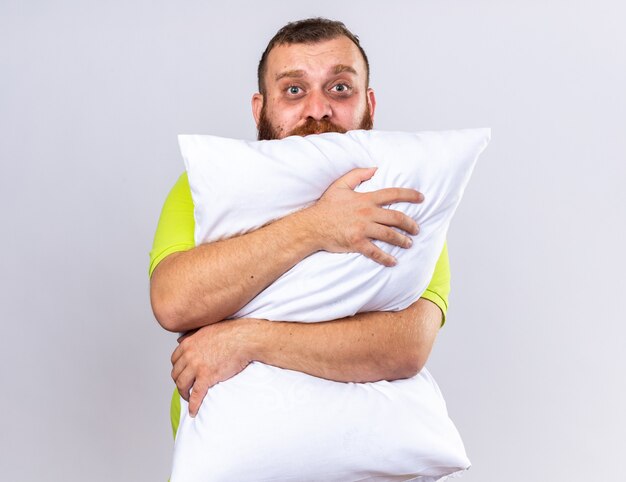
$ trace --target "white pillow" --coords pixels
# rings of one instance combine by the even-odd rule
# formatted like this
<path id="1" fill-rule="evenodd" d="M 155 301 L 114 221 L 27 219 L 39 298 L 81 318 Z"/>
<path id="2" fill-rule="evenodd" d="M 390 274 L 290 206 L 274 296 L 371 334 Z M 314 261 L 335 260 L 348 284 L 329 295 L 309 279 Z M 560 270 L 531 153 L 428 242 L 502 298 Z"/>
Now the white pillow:
<path id="1" fill-rule="evenodd" d="M 196 243 L 211 241 L 246 232 L 316 201 L 333 181 L 355 167 L 379 166 L 374 178 L 358 187 L 359 192 L 389 187 L 411 187 L 425 194 L 423 204 L 402 203 L 391 206 L 412 216 L 421 227 L 410 250 L 379 244 L 398 259 L 397 267 L 385 268 L 359 254 L 316 253 L 301 262 L 261 293 L 235 315 L 286 321 L 326 321 L 363 311 L 403 309 L 419 298 L 428 284 L 444 242 L 447 229 L 477 158 L 490 139 L 489 129 L 410 133 L 363 131 L 252 142 L 207 136 L 178 136 L 187 169 L 195 207 Z M 310 481 L 403 480 L 434 481 L 470 467 L 462 444 L 436 383 L 425 368 L 411 379 L 370 383 L 340 383 L 254 362 L 234 377 L 210 389 L 196 418 L 189 418 L 187 404 L 181 399 L 181 416 L 176 443 L 171 482 L 234 480 Z"/>
<path id="2" fill-rule="evenodd" d="M 424 194 L 426 200 L 422 204 L 399 203 L 392 206 L 419 221 L 420 233 L 413 237 L 413 247 L 406 249 L 380 242 L 376 243 L 396 258 L 399 264 L 392 268 L 385 267 L 359 254 L 318 252 L 300 262 L 235 314 L 233 318 L 252 317 L 283 321 L 323 321 L 337 319 L 363 311 L 397 311 L 405 308 L 418 299 L 428 285 L 444 243 L 449 223 L 458 204 L 477 158 L 490 140 L 489 128 L 412 133 L 353 130 L 345 134 L 333 133 L 268 141 L 247 141 L 208 136 L 178 136 L 187 169 L 195 210 L 195 244 L 222 239 L 244 233 L 297 210 L 316 201 L 331 183 L 353 168 L 378 166 L 378 170 L 372 179 L 360 185 L 356 191 L 364 192 L 389 187 L 405 187 L 417 189 Z"/>
<path id="3" fill-rule="evenodd" d="M 445 402 L 435 381 L 425 367 L 417 376 L 407 379 L 369 383 L 341 383 L 318 378 L 299 372 L 254 362 L 236 376 L 210 388 L 195 419 L 188 416 L 188 404 L 181 399 L 180 423 L 176 437 L 171 482 L 240 482 L 277 481 L 302 482 L 400 481 L 414 480 L 434 482 L 448 475 L 462 472 L 470 466 L 461 438 L 448 415 Z"/>

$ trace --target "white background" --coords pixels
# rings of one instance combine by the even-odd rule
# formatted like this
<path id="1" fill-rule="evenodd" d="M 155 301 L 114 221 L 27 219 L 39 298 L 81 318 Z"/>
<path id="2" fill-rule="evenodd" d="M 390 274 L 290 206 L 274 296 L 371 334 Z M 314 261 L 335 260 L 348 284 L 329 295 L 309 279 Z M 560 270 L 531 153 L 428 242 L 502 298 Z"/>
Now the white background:
<path id="1" fill-rule="evenodd" d="M 494 138 L 480 160 L 449 233 L 453 285 L 448 316 L 428 366 L 440 384 L 474 466 L 462 480 L 480 482 L 621 480 L 623 470 L 625 386 L 624 269 L 626 153 L 626 8 L 619 1 L 377 1 L 341 2 L 75 1 L 0 0 L 0 223 L 0 316 L 1 322 L 0 479 L 10 481 L 166 481 L 173 447 L 168 417 L 171 389 L 169 356 L 176 340 L 153 320 L 148 299 L 148 253 L 164 196 L 184 167 L 177 149 L 177 133 L 206 133 L 250 139 L 255 135 L 249 104 L 256 87 L 256 65 L 268 40 L 286 21 L 317 15 L 343 20 L 360 38 L 372 65 L 372 85 L 378 94 L 377 129 L 416 130 L 491 126 Z"/>

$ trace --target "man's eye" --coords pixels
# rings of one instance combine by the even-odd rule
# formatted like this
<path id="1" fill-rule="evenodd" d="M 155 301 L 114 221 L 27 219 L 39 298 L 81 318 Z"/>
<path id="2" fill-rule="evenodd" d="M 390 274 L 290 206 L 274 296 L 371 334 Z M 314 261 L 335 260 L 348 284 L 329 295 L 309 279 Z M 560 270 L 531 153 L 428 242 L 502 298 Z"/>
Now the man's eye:
<path id="1" fill-rule="evenodd" d="M 350 90 L 350 86 L 349 86 L 346 84 L 336 84 L 333 88 L 334 91 L 340 93 L 344 93 Z"/>
<path id="2" fill-rule="evenodd" d="M 289 87 L 288 88 L 288 93 L 294 95 L 296 95 L 300 93 L 301 91 L 300 87 L 296 86 L 291 86 Z"/>

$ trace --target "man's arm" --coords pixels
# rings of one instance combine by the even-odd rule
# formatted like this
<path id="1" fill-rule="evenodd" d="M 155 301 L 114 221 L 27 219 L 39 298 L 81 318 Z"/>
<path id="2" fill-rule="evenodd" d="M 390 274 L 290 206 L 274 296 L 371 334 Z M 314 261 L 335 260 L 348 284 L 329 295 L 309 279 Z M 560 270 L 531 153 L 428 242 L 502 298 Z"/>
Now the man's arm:
<path id="1" fill-rule="evenodd" d="M 384 189 L 368 193 L 353 192 L 355 187 L 373 176 L 375 169 L 355 169 L 339 179 L 329 187 L 320 200 L 310 207 L 279 220 L 248 234 L 218 242 L 201 245 L 188 251 L 171 254 L 158 265 L 151 276 L 151 301 L 155 316 L 162 326 L 171 331 L 186 331 L 221 321 L 236 312 L 266 287 L 301 260 L 319 250 L 334 252 L 358 252 L 386 266 L 396 264 L 394 259 L 370 241 L 375 239 L 406 248 L 410 247 L 411 239 L 393 228 L 397 228 L 414 235 L 418 230 L 416 223 L 403 213 L 381 207 L 396 202 L 422 202 L 423 196 L 415 190 L 396 188 Z"/>
<path id="2" fill-rule="evenodd" d="M 442 313 L 438 306 L 428 300 L 420 299 L 408 308 L 398 312 L 378 312 L 364 313 L 338 320 L 316 323 L 295 323 L 248 319 L 230 320 L 204 327 L 182 340 L 172 356 L 172 375 L 182 396 L 189 401 L 190 415 L 195 416 L 206 393 L 210 387 L 237 374 L 252 360 L 283 368 L 295 370 L 331 380 L 349 382 L 362 382 L 408 378 L 418 373 L 426 363 L 442 320 Z"/>

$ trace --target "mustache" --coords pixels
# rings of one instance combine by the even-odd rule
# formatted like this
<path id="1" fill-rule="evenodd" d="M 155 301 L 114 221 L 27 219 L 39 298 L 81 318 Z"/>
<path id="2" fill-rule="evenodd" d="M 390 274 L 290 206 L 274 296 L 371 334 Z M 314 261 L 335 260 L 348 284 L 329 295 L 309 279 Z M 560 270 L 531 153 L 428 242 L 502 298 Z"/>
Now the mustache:
<path id="1" fill-rule="evenodd" d="M 347 130 L 335 124 L 328 119 L 324 118 L 318 121 L 318 120 L 312 118 L 308 118 L 305 123 L 289 132 L 289 136 L 297 135 L 298 136 L 302 136 L 332 132 L 341 133 L 346 133 Z"/>

